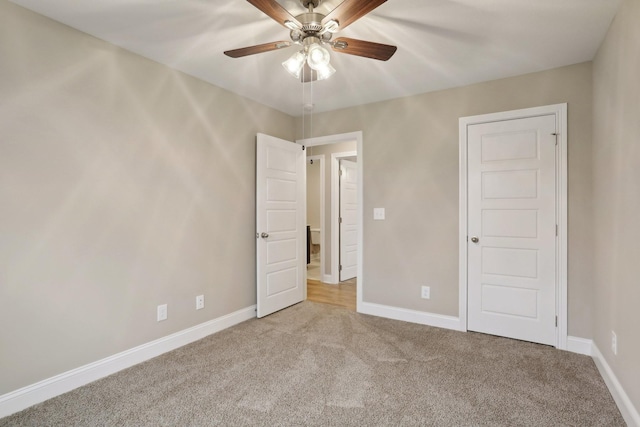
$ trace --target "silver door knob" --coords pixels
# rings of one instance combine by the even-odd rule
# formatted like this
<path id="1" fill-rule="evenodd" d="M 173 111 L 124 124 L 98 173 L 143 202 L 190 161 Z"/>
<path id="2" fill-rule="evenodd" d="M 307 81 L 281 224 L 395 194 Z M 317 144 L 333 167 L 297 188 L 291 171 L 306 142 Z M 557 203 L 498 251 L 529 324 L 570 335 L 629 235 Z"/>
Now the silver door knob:
<path id="1" fill-rule="evenodd" d="M 471 240 L 473 243 L 477 243 L 479 242 L 479 238 L 475 236 L 473 236 L 472 238 L 471 236 Z"/>
<path id="2" fill-rule="evenodd" d="M 269 234 L 264 232 L 262 232 L 261 235 L 262 238 L 268 238 L 269 236 Z"/>

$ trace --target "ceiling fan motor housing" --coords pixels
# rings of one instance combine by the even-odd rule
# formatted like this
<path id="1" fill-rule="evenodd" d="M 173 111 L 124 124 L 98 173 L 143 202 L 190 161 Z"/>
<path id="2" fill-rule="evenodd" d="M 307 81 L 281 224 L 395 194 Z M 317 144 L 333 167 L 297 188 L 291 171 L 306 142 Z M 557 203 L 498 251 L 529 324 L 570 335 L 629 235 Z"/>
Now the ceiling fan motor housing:
<path id="1" fill-rule="evenodd" d="M 326 16 L 319 13 L 305 13 L 300 15 L 295 18 L 302 23 L 302 31 L 307 32 L 319 32 L 323 29 L 322 20 Z"/>

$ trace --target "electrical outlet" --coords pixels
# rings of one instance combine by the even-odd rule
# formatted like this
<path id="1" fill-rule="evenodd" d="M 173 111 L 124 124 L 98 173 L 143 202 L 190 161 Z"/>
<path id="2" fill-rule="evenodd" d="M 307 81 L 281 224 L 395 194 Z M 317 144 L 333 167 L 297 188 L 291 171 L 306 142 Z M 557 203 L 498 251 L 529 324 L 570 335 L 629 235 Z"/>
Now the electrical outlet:
<path id="1" fill-rule="evenodd" d="M 157 308 L 157 321 L 159 322 L 167 319 L 167 304 L 162 304 L 164 305 L 158 305 Z"/>
<path id="2" fill-rule="evenodd" d="M 196 297 L 196 310 L 199 310 L 204 308 L 205 301 L 204 300 L 204 295 L 200 295 Z"/>
<path id="3" fill-rule="evenodd" d="M 426 299 L 430 299 L 430 287 L 428 286 L 422 286 L 421 289 L 421 298 Z"/>
<path id="4" fill-rule="evenodd" d="M 617 336 L 615 332 L 613 331 L 611 331 L 611 345 L 614 355 L 617 355 Z"/>

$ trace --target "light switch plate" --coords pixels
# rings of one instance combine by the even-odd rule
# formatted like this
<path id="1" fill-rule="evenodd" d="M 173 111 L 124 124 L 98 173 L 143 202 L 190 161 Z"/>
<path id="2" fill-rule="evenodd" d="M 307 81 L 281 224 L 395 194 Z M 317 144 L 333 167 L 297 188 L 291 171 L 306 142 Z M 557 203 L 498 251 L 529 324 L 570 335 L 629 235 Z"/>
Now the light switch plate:
<path id="1" fill-rule="evenodd" d="M 373 219 L 376 220 L 385 220 L 385 208 L 374 208 L 373 213 Z"/>

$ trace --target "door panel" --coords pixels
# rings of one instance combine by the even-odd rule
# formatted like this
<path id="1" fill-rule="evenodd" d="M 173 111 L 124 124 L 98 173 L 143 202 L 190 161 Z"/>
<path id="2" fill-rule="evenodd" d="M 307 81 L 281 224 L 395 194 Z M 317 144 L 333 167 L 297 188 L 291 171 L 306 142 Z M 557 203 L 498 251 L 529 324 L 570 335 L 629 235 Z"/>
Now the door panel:
<path id="1" fill-rule="evenodd" d="M 340 225 L 340 281 L 344 281 L 356 277 L 357 273 L 357 251 L 358 247 L 357 230 L 357 164 L 347 160 L 340 160 L 340 167 L 341 171 L 340 182 L 340 216 L 341 220 Z"/>
<path id="2" fill-rule="evenodd" d="M 513 209 L 486 209 L 482 211 L 482 227 L 483 235 L 487 237 L 510 237 L 533 238 L 537 237 L 537 210 L 531 209 L 523 209 L 519 210 Z"/>
<path id="3" fill-rule="evenodd" d="M 543 116 L 472 125 L 468 129 L 467 149 L 468 158 L 468 329 L 481 332 L 552 345 L 556 342 L 555 316 L 556 312 L 556 163 L 555 115 Z M 471 240 L 477 236 L 477 242 Z"/>
<path id="4" fill-rule="evenodd" d="M 300 145 L 258 133 L 257 139 L 256 170 L 256 211 L 257 295 L 257 316 L 262 317 L 304 300 L 304 275 L 306 263 L 305 242 L 304 153 Z"/>

